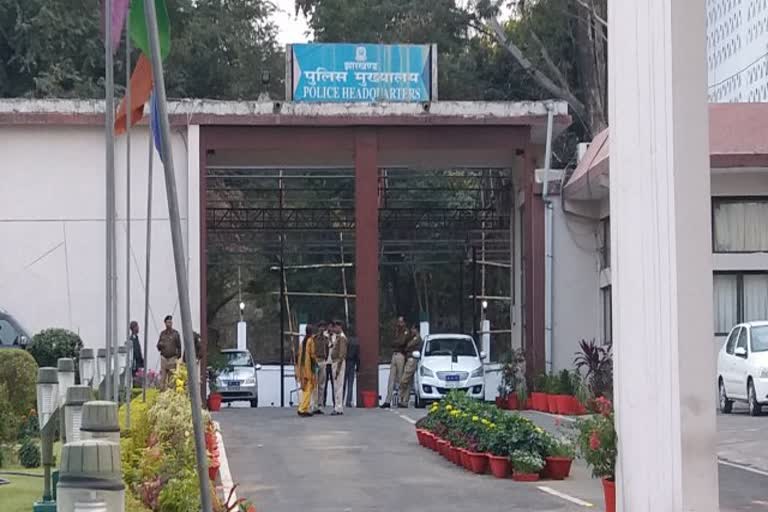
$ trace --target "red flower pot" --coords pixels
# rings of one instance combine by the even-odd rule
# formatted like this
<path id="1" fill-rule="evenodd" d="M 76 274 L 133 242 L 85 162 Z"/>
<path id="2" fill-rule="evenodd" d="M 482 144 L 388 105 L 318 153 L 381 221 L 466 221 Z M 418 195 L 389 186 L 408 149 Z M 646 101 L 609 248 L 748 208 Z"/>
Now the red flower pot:
<path id="1" fill-rule="evenodd" d="M 471 462 L 469 456 L 469 452 L 465 449 L 461 448 L 463 449 L 460 449 L 460 457 L 462 464 L 462 465 L 466 470 L 471 471 Z"/>
<path id="2" fill-rule="evenodd" d="M 423 433 L 424 439 L 424 447 L 429 449 L 434 450 L 435 445 L 436 441 L 434 434 L 431 432 L 427 431 Z"/>
<path id="3" fill-rule="evenodd" d="M 518 399 L 517 394 L 513 393 L 507 396 L 507 408 L 510 410 L 517 410 L 518 408 Z"/>
<path id="4" fill-rule="evenodd" d="M 557 401 L 556 396 L 558 395 L 546 394 L 547 412 L 554 414 L 557 414 L 558 411 L 557 406 Z"/>
<path id="5" fill-rule="evenodd" d="M 532 409 L 537 411 L 546 412 L 547 408 L 546 394 L 539 392 L 532 392 L 531 395 Z"/>
<path id="6" fill-rule="evenodd" d="M 497 408 L 502 409 L 502 410 L 507 408 L 507 402 L 506 397 L 499 396 L 495 398 L 495 404 Z"/>
<path id="7" fill-rule="evenodd" d="M 488 466 L 488 458 L 486 453 L 470 452 L 469 451 L 468 455 L 470 459 L 470 467 L 471 471 L 477 474 L 485 474 L 487 470 Z"/>
<path id="8" fill-rule="evenodd" d="M 424 446 L 424 434 L 422 429 L 417 428 L 416 430 L 417 440 L 419 444 L 419 445 Z"/>
<path id="9" fill-rule="evenodd" d="M 378 400 L 378 396 L 376 391 L 361 391 L 362 399 L 364 408 L 375 408 Z"/>
<path id="10" fill-rule="evenodd" d="M 438 443 L 438 453 L 442 456 L 448 459 L 447 450 L 449 450 L 450 446 L 449 442 L 445 440 L 439 440 Z"/>
<path id="11" fill-rule="evenodd" d="M 220 411 L 222 400 L 221 394 L 214 392 L 209 395 L 208 400 L 208 410 L 215 412 Z"/>
<path id="12" fill-rule="evenodd" d="M 461 455 L 461 449 L 457 447 L 453 446 L 452 445 L 451 450 L 452 462 L 458 466 L 462 466 Z"/>
<path id="13" fill-rule="evenodd" d="M 525 482 L 534 482 L 539 480 L 540 476 L 536 473 L 532 474 L 513 472 L 512 479 L 516 481 Z"/>
<path id="14" fill-rule="evenodd" d="M 545 459 L 546 463 L 543 472 L 544 477 L 554 480 L 562 480 L 568 477 L 571 469 L 572 459 L 561 457 L 546 457 Z"/>
<path id="15" fill-rule="evenodd" d="M 587 414 L 587 410 L 585 406 L 579 400 L 574 398 L 575 402 L 575 414 L 578 415 L 582 415 Z"/>
<path id="16" fill-rule="evenodd" d="M 605 512 L 615 512 L 615 480 L 603 479 L 602 481 L 603 485 L 605 504 Z"/>
<path id="17" fill-rule="evenodd" d="M 488 453 L 488 459 L 490 471 L 496 478 L 506 478 L 509 476 L 510 468 L 510 462 L 508 457 L 504 456 L 495 456 Z"/>
<path id="18" fill-rule="evenodd" d="M 206 432 L 205 435 L 205 440 L 206 446 L 209 450 L 213 450 L 217 446 L 217 442 L 215 433 L 211 432 Z"/>
<path id="19" fill-rule="evenodd" d="M 533 409 L 531 397 L 528 397 L 525 403 L 525 408 L 526 410 L 530 410 Z"/>
<path id="20" fill-rule="evenodd" d="M 210 465 L 208 468 L 209 479 L 212 481 L 215 481 L 219 471 L 219 465 Z"/>

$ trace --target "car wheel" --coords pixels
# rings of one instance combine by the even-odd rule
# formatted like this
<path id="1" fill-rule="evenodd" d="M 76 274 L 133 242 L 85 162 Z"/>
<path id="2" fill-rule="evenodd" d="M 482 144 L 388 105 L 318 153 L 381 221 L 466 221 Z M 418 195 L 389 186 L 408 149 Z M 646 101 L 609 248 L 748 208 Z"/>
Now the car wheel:
<path id="1" fill-rule="evenodd" d="M 258 396 L 257 398 L 250 400 L 250 407 L 253 408 L 257 408 L 258 406 Z"/>
<path id="2" fill-rule="evenodd" d="M 417 391 L 415 394 L 414 392 L 415 398 L 415 407 L 419 409 L 424 409 L 426 406 L 426 402 L 420 398 L 419 394 Z"/>
<path id="3" fill-rule="evenodd" d="M 732 412 L 733 402 L 728 399 L 722 380 L 719 383 L 720 410 L 721 413 L 725 414 L 729 414 Z"/>
<path id="4" fill-rule="evenodd" d="M 748 383 L 748 396 L 749 412 L 751 416 L 759 416 L 762 411 L 761 405 L 757 402 L 756 393 L 752 380 L 750 379 Z"/>

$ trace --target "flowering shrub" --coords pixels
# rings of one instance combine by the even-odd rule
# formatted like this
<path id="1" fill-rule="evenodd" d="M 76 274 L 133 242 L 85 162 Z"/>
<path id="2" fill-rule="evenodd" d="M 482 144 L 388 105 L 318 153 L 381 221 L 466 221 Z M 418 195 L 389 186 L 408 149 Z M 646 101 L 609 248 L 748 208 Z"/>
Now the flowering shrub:
<path id="1" fill-rule="evenodd" d="M 158 388 L 160 383 L 160 376 L 159 372 L 151 369 L 145 372 L 144 368 L 138 368 L 134 376 L 134 385 L 137 387 L 143 387 L 145 380 L 148 388 Z"/>
<path id="2" fill-rule="evenodd" d="M 448 395 L 439 403 L 435 403 L 430 406 L 428 415 L 417 423 L 417 427 L 425 429 L 451 442 L 453 446 L 465 448 L 471 451 L 487 452 L 497 456 L 510 456 L 515 450 L 524 450 L 541 456 L 545 456 L 552 439 L 545 431 L 526 418 L 517 414 L 509 414 L 487 404 L 473 400 L 463 393 L 455 392 Z"/>
<path id="3" fill-rule="evenodd" d="M 556 457 L 573 459 L 575 456 L 575 447 L 573 442 L 569 438 L 562 436 L 553 437 L 548 447 L 547 452 L 547 457 Z"/>
<path id="4" fill-rule="evenodd" d="M 514 450 L 510 457 L 513 470 L 517 473 L 528 474 L 533 474 L 538 473 L 543 469 L 545 462 L 541 455 L 539 453 L 525 450 Z"/>
<path id="5" fill-rule="evenodd" d="M 615 466 L 617 455 L 617 437 L 614 422 L 614 415 L 611 402 L 602 397 L 596 399 L 595 404 L 598 414 L 578 422 L 578 446 L 580 454 L 591 468 L 594 477 L 611 479 L 615 478 Z"/>

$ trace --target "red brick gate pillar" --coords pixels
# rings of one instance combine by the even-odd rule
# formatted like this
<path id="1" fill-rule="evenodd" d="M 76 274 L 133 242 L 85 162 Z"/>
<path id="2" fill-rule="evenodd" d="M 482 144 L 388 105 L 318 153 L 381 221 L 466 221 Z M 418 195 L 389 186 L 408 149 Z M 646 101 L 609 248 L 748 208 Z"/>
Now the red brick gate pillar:
<path id="1" fill-rule="evenodd" d="M 360 346 L 361 365 L 358 383 L 358 391 L 369 391 L 378 392 L 379 328 L 379 273 L 378 184 L 377 145 L 376 131 L 369 129 L 360 129 L 356 132 L 355 145 L 355 292 L 355 327 Z"/>
<path id="2" fill-rule="evenodd" d="M 541 196 L 540 186 L 535 181 L 535 171 L 537 163 L 534 147 L 529 146 L 525 152 L 523 188 L 524 194 L 524 207 L 522 220 L 523 228 L 523 250 L 524 267 L 523 284 L 525 288 L 524 312 L 525 320 L 524 347 L 529 375 L 532 377 L 546 369 L 545 344 L 545 320 L 544 316 L 545 300 L 545 262 L 544 203 Z"/>

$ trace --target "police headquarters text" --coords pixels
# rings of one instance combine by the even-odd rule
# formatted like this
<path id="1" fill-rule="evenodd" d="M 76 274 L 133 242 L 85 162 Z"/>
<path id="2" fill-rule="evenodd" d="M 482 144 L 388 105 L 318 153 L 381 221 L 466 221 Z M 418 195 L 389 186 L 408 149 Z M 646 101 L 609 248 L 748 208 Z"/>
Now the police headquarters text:
<path id="1" fill-rule="evenodd" d="M 306 85 L 302 87 L 302 97 L 307 99 L 322 100 L 363 101 L 375 101 L 379 100 L 394 101 L 413 101 L 417 102 L 423 100 L 422 90 L 419 88 L 385 87 L 348 87 L 312 85 Z"/>

